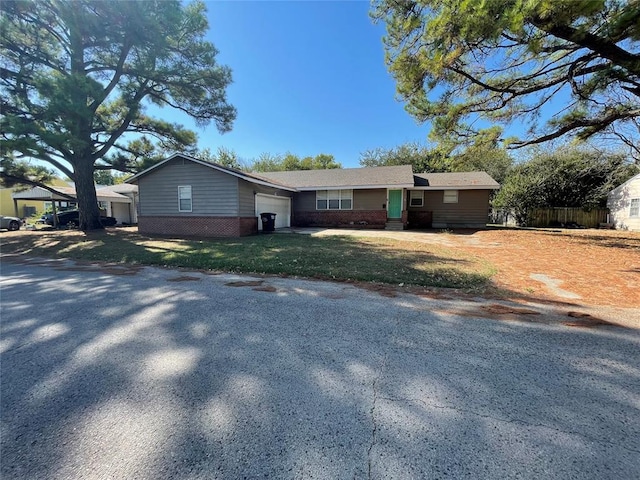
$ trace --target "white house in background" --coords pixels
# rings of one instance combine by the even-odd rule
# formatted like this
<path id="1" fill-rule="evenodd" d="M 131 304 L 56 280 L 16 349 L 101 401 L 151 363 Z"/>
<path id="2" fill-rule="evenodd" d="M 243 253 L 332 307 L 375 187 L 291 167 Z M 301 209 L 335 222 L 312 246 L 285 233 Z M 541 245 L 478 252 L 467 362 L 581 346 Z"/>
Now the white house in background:
<path id="1" fill-rule="evenodd" d="M 640 231 L 640 174 L 637 174 L 626 182 L 611 191 L 608 195 L 607 206 L 610 211 L 610 223 L 614 224 L 616 229 L 636 231 Z"/>
<path id="2" fill-rule="evenodd" d="M 118 224 L 138 224 L 138 208 L 139 198 L 137 185 L 129 184 L 117 184 L 119 185 L 103 186 L 97 187 L 96 191 L 99 201 L 101 196 L 109 200 L 106 195 L 113 195 L 124 196 L 131 201 L 127 203 L 121 202 L 108 201 L 101 205 L 106 208 L 107 216 L 111 216 L 116 218 Z"/>

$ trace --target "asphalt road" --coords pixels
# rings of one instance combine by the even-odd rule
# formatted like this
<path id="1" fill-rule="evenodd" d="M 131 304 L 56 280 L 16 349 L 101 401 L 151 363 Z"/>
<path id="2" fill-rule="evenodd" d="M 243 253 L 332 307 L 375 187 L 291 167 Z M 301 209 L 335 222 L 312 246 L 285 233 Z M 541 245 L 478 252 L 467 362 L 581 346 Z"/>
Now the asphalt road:
<path id="1" fill-rule="evenodd" d="M 0 472 L 3 479 L 158 479 L 271 478 L 300 479 L 423 478 L 640 479 L 640 331 L 613 327 L 583 330 L 562 325 L 474 318 L 450 313 L 473 302 L 449 302 L 406 295 L 390 298 L 348 285 L 274 278 L 260 279 L 151 268 L 83 267 L 64 261 L 23 264 L 1 263 L 1 441 Z M 249 285 L 226 285 L 237 282 L 255 281 Z"/>

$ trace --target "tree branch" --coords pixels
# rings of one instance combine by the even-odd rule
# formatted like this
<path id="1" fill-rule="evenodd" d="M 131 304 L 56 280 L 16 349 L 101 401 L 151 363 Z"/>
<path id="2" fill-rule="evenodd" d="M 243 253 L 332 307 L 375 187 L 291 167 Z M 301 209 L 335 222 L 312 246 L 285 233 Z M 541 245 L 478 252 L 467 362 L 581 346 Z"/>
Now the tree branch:
<path id="1" fill-rule="evenodd" d="M 558 138 L 571 131 L 581 128 L 592 127 L 596 127 L 597 131 L 601 131 L 616 121 L 636 117 L 640 115 L 640 109 L 623 112 L 615 112 L 605 117 L 587 120 L 575 120 L 551 133 L 543 136 L 538 137 L 528 141 L 512 143 L 508 148 L 516 149 L 531 145 L 540 144 Z M 595 130 L 591 135 L 596 134 Z"/>
<path id="2" fill-rule="evenodd" d="M 65 194 L 54 189 L 54 188 L 40 182 L 34 181 L 23 177 L 19 177 L 7 174 L 3 171 L 0 171 L 0 178 L 13 181 L 13 183 L 19 184 L 23 184 L 40 187 L 47 190 L 52 193 L 58 195 L 62 196 L 68 200 L 76 202 L 74 201 L 78 200 L 75 197 Z"/>
<path id="3" fill-rule="evenodd" d="M 611 61 L 615 64 L 623 66 L 635 74 L 640 75 L 640 56 L 629 52 L 620 47 L 606 38 L 595 35 L 587 31 L 581 31 L 569 25 L 555 25 L 537 16 L 530 18 L 532 24 L 544 31 L 554 36 L 586 48 Z"/>

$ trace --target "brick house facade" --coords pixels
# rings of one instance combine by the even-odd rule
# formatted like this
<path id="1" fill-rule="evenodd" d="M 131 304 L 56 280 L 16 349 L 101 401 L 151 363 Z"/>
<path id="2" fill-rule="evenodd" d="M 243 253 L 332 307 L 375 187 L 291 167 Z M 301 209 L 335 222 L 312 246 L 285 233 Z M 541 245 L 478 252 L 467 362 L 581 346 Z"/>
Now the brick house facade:
<path id="1" fill-rule="evenodd" d="M 139 188 L 138 219 L 139 232 L 148 234 L 205 237 L 234 237 L 255 234 L 260 230 L 259 216 L 261 212 L 276 212 L 276 228 L 291 226 L 383 229 L 462 227 L 480 227 L 486 225 L 489 208 L 489 192 L 500 186 L 484 172 L 471 172 L 455 174 L 414 174 L 410 165 L 380 167 L 286 172 L 248 173 L 204 161 L 180 154 L 176 154 L 129 179 L 128 183 L 137 183 Z"/>

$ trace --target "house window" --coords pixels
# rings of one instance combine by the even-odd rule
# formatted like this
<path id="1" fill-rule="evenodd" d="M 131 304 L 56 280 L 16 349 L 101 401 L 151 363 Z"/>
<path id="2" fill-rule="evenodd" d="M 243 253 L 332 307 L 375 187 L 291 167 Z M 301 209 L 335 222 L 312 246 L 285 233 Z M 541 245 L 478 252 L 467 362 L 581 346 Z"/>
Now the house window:
<path id="1" fill-rule="evenodd" d="M 422 207 L 424 204 L 424 192 L 420 190 L 411 190 L 409 191 L 410 197 L 410 201 L 409 205 L 413 207 Z"/>
<path id="2" fill-rule="evenodd" d="M 179 186 L 178 190 L 179 212 L 192 212 L 192 190 L 190 185 L 188 186 Z"/>
<path id="3" fill-rule="evenodd" d="M 458 203 L 458 191 L 456 190 L 445 190 L 444 193 L 443 199 L 443 203 Z"/>
<path id="4" fill-rule="evenodd" d="M 630 217 L 640 217 L 640 198 L 633 198 L 635 199 L 631 199 L 630 206 Z"/>
<path id="5" fill-rule="evenodd" d="M 328 209 L 333 210 L 351 210 L 353 201 L 353 190 L 318 190 L 316 193 L 316 210 L 324 210 Z"/>

